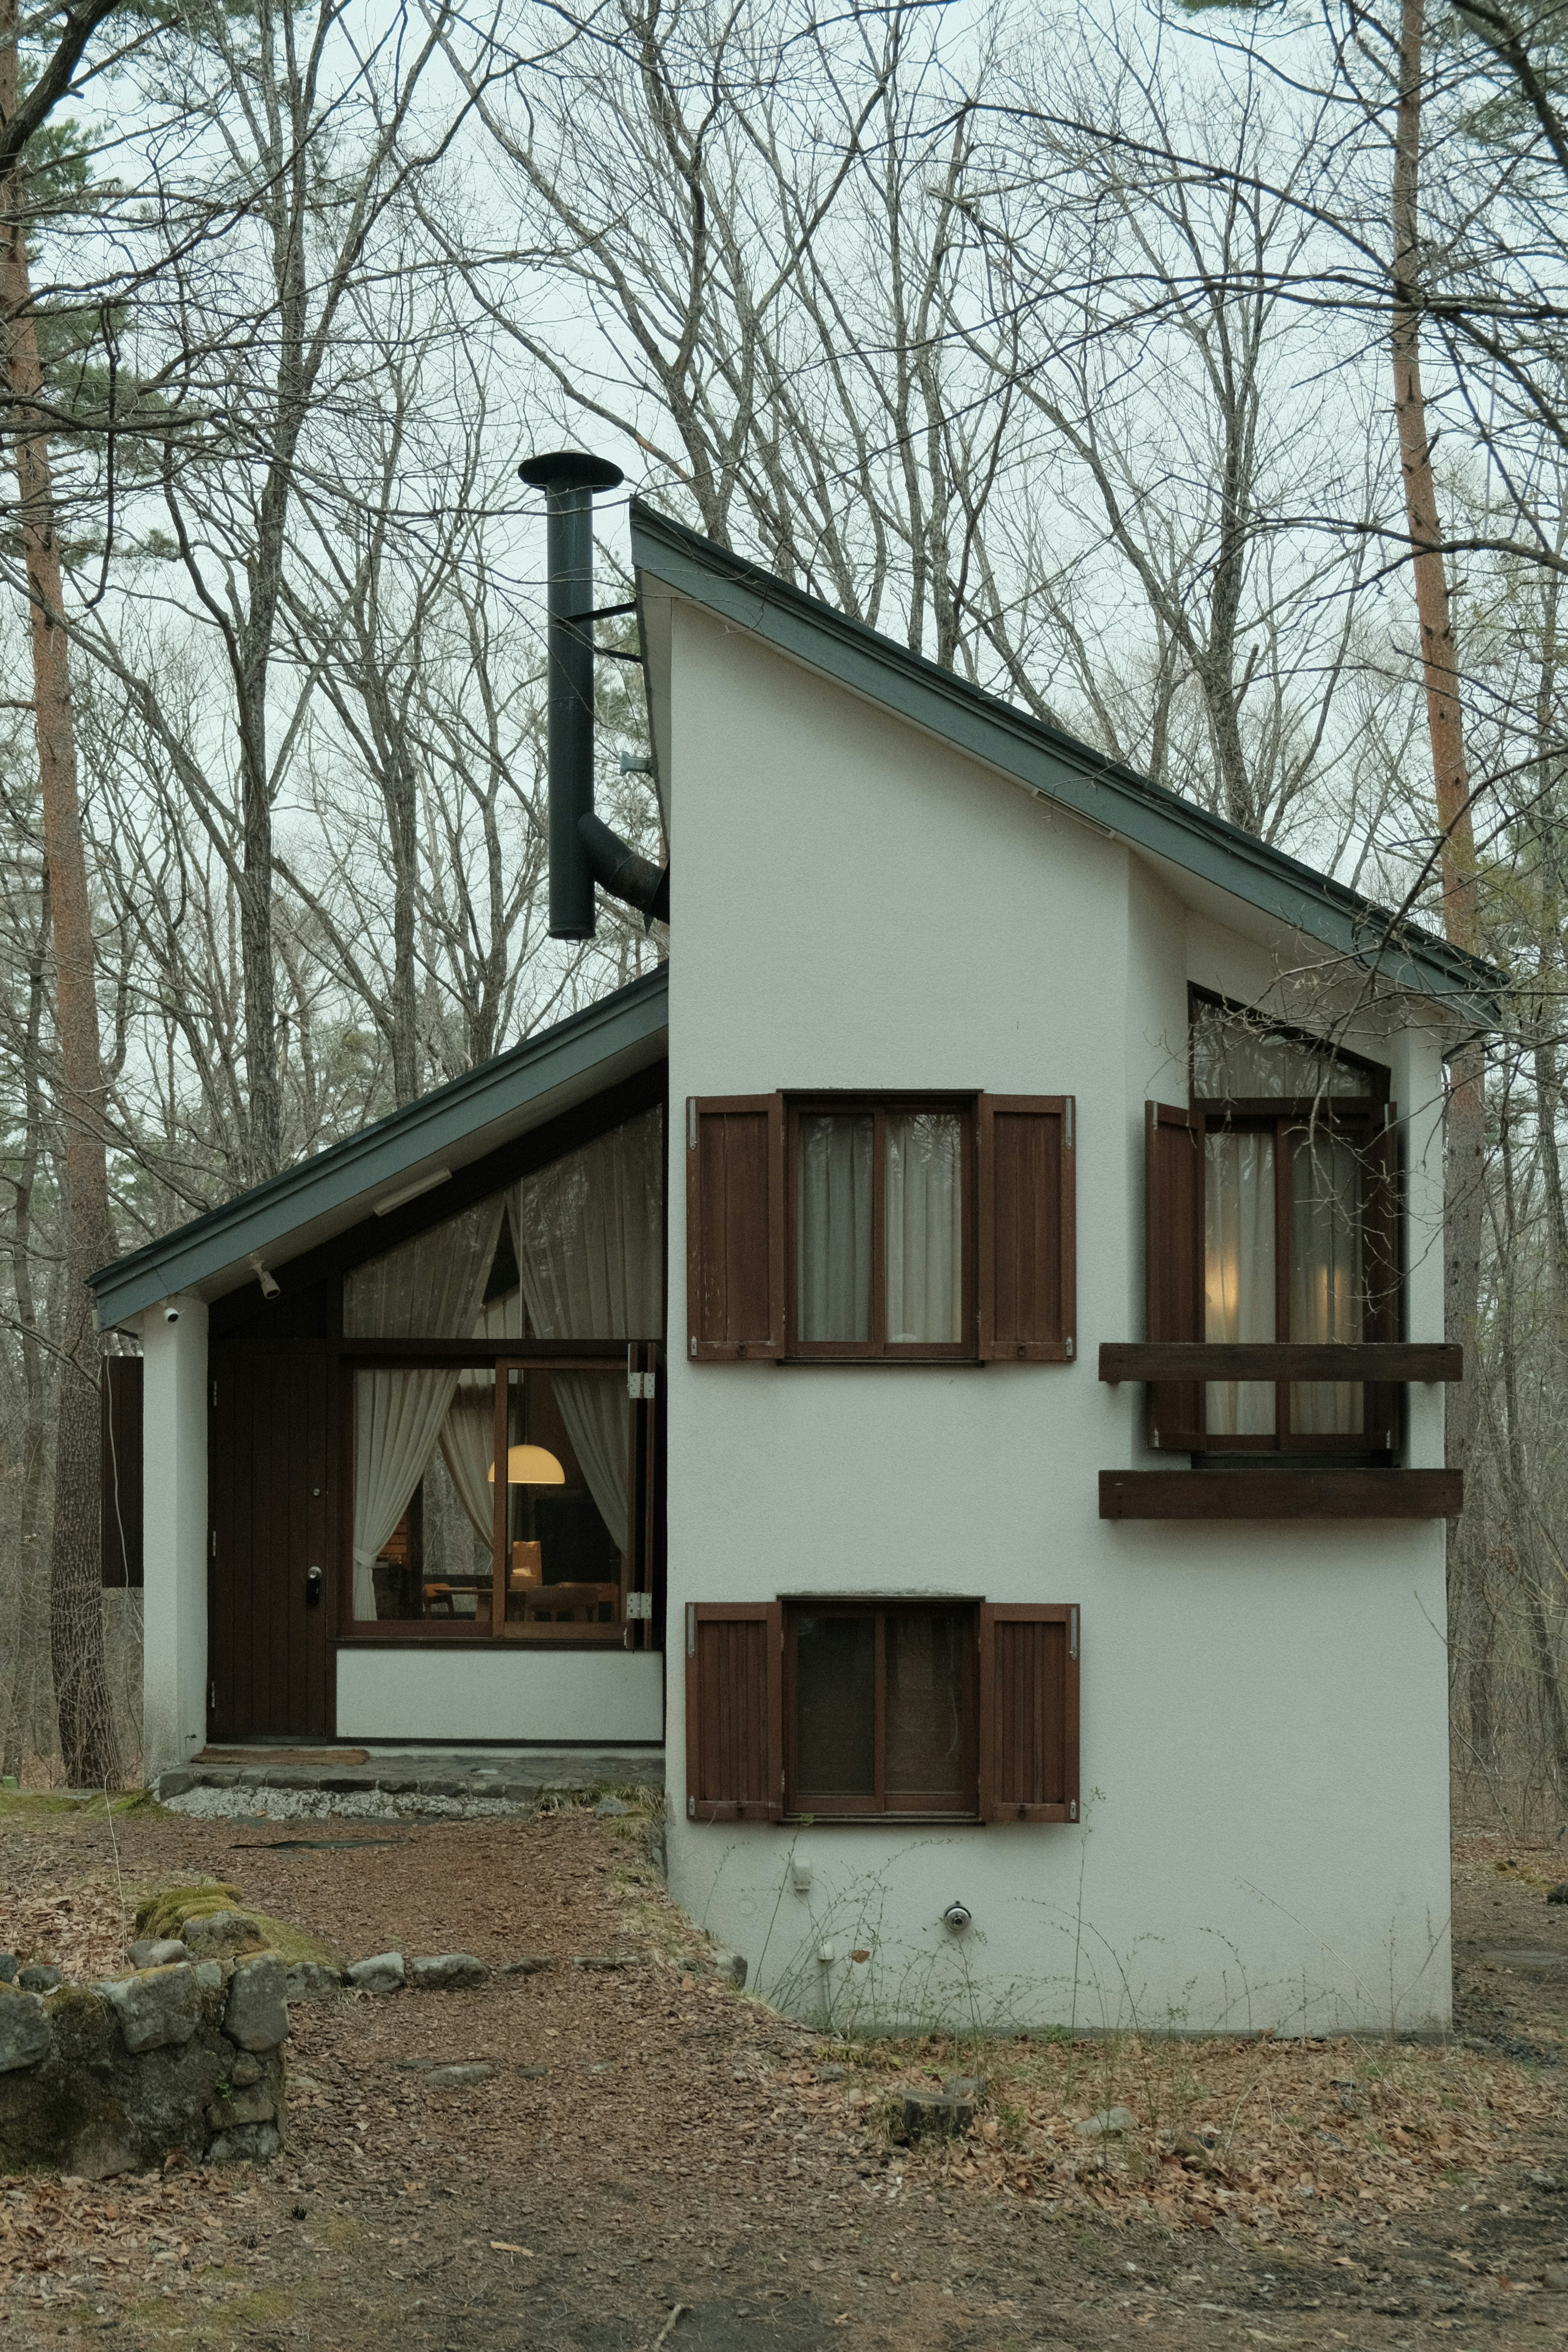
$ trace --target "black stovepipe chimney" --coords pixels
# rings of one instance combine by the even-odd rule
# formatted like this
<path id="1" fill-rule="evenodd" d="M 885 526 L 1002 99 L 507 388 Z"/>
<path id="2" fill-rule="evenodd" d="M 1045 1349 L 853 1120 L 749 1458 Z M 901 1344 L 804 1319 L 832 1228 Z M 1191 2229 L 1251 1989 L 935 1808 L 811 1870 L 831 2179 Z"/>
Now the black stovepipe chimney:
<path id="1" fill-rule="evenodd" d="M 668 919 L 668 874 L 638 856 L 593 814 L 594 736 L 592 495 L 620 486 L 624 477 L 615 465 L 585 453 L 567 451 L 531 457 L 517 468 L 522 481 L 546 492 L 548 525 L 548 644 L 549 930 L 555 939 L 585 940 L 595 936 L 594 882 L 651 918 Z"/>

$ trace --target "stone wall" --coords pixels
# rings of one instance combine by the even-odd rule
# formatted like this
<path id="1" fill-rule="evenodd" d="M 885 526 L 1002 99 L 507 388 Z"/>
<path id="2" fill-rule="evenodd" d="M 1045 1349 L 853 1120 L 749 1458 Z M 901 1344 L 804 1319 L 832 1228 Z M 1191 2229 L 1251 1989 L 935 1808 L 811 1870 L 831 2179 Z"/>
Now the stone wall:
<path id="1" fill-rule="evenodd" d="M 276 1952 L 266 1951 L 239 1958 L 149 1966 L 118 1981 L 39 1992 L 0 1981 L 0 2172 L 43 2166 L 94 2179 L 160 2163 L 175 2149 L 198 2161 L 270 2158 L 283 2147 L 286 2125 L 284 2042 L 288 2032 L 285 1963 Z"/>

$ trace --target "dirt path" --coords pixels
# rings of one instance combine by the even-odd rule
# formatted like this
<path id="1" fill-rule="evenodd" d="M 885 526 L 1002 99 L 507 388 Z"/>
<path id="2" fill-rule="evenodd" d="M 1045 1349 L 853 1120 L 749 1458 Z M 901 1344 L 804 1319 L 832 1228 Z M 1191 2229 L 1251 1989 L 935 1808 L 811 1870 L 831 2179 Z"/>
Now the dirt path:
<path id="1" fill-rule="evenodd" d="M 1553 1857 L 1481 1839 L 1461 1846 L 1457 1868 L 1464 2031 L 1483 2048 L 1443 2057 L 1340 2043 L 1272 2059 L 1274 2126 L 1314 2145 L 1375 2144 L 1409 2186 L 1403 2196 L 1321 2191 L 1309 2223 L 1239 2170 L 1198 2226 L 1172 2226 L 1145 2200 L 1056 2194 L 1044 2140 L 1009 2122 L 949 2157 L 891 2148 L 877 2118 L 886 2084 L 956 2063 L 951 2053 L 832 2051 L 686 1965 L 696 1947 L 643 1864 L 633 1825 L 563 1813 L 515 1823 L 387 1829 L 320 1824 L 322 1836 L 391 1843 L 286 1847 L 281 1826 L 189 1822 L 156 1811 L 107 1822 L 12 1811 L 0 1824 L 0 1880 L 34 1936 L 103 1968 L 120 1920 L 119 1894 L 186 1872 L 234 1881 L 258 1908 L 301 1922 L 352 1958 L 382 1948 L 552 1957 L 552 1968 L 467 1992 L 339 2000 L 294 2010 L 289 2152 L 271 2168 L 86 2183 L 0 2183 L 0 2347 L 110 2343 L 140 2352 L 307 2347 L 340 2352 L 803 2352 L 845 2345 L 937 2352 L 1059 2352 L 1133 2343 L 1374 2347 L 1542 2346 L 1568 2334 L 1568 2295 L 1541 2273 L 1568 2257 L 1568 2164 L 1555 2063 L 1568 2031 L 1568 1976 L 1500 1969 L 1490 1949 L 1568 1950 L 1568 1914 L 1543 1902 Z M 1440 2104 L 1470 2099 L 1475 2131 L 1463 2163 L 1420 2171 L 1387 2151 L 1401 2131 L 1395 2087 L 1429 2088 L 1447 2065 Z M 1106 2061 L 1083 2046 L 998 2053 L 1020 2082 L 1078 2066 L 1083 2086 Z M 484 2081 L 437 2087 L 419 2062 L 488 2063 Z M 1335 2132 L 1301 2104 L 1330 2086 L 1346 2112 Z M 1201 2138 L 1181 2179 L 1210 2174 Z M 573 1957 L 626 1962 L 579 1969 Z"/>

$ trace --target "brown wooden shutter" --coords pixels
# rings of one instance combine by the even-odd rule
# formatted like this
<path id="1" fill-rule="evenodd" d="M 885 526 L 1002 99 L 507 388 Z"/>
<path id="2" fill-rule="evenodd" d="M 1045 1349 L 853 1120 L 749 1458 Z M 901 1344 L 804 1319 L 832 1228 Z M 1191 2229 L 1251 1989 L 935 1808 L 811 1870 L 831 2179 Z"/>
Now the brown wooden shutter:
<path id="1" fill-rule="evenodd" d="M 781 1608 L 778 1602 L 744 1604 L 687 1604 L 685 1612 L 687 1816 L 698 1822 L 777 1821 L 783 1810 Z"/>
<path id="2" fill-rule="evenodd" d="M 782 1094 L 753 1097 L 687 1098 L 687 1262 L 689 1356 L 695 1360 L 779 1358 L 784 1351 L 785 1297 L 784 1117 Z"/>
<path id="3" fill-rule="evenodd" d="M 1390 1103 L 1375 1115 L 1387 1120 L 1370 1139 L 1364 1150 L 1363 1197 L 1363 1261 L 1366 1297 L 1364 1336 L 1369 1341 L 1397 1342 L 1403 1336 L 1403 1187 L 1396 1108 Z M 1401 1443 L 1407 1392 L 1402 1385 L 1369 1382 L 1364 1389 L 1364 1431 L 1375 1441 L 1386 1434 L 1393 1449 Z"/>
<path id="4" fill-rule="evenodd" d="M 980 1609 L 979 1811 L 984 1821 L 1068 1822 L 1079 1819 L 1079 1608 L 1074 1604 L 986 1604 Z"/>
<path id="5" fill-rule="evenodd" d="M 139 1357 L 119 1356 L 103 1359 L 100 1386 L 100 1538 L 101 1580 L 104 1586 L 141 1588 L 143 1583 L 142 1472 L 143 1360 Z"/>
<path id="6" fill-rule="evenodd" d="M 1199 1342 L 1205 1339 L 1205 1124 L 1202 1115 L 1162 1104 L 1145 1104 L 1145 1339 Z M 1162 1450 L 1188 1449 L 1203 1444 L 1204 1398 L 1198 1383 L 1151 1382 L 1147 1389 L 1148 1442 Z"/>
<path id="7" fill-rule="evenodd" d="M 1075 1170 L 1073 1098 L 981 1095 L 978 1099 L 977 1198 L 978 1202 L 978 1356 L 985 1360 L 1071 1361 L 1075 1352 Z"/>

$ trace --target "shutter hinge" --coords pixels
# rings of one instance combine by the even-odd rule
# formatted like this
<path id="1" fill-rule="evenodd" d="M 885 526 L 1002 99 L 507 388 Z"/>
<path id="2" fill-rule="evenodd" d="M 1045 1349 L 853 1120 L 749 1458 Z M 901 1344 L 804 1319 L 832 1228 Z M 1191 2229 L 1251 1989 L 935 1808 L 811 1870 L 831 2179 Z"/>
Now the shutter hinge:
<path id="1" fill-rule="evenodd" d="M 1158 1104 L 1155 1103 L 1150 1105 L 1151 1114 L 1151 1129 L 1157 1129 L 1158 1124 Z"/>
<path id="2" fill-rule="evenodd" d="M 215 1378 L 212 1384 L 212 1408 L 216 1409 L 218 1402 L 218 1385 Z"/>
<path id="3" fill-rule="evenodd" d="M 1155 1449 L 1159 1449 L 1161 1443 L 1160 1433 L 1157 1427 L 1153 1427 L 1150 1433 L 1150 1439 L 1151 1446 Z"/>
<path id="4" fill-rule="evenodd" d="M 214 1526 L 210 1532 L 210 1557 L 214 1559 L 216 1556 L 216 1531 Z"/>
<path id="5" fill-rule="evenodd" d="M 696 1816 L 696 1805 L 695 1797 L 688 1797 L 687 1803 L 687 1818 L 695 1820 Z"/>
<path id="6" fill-rule="evenodd" d="M 1070 1607 L 1069 1619 L 1069 1654 L 1071 1659 L 1077 1659 L 1079 1652 L 1079 1609 L 1076 1604 Z"/>
<path id="7" fill-rule="evenodd" d="M 696 1338 L 694 1334 L 690 1339 L 689 1347 L 690 1357 L 695 1360 L 697 1353 L 697 1342 Z"/>
<path id="8" fill-rule="evenodd" d="M 627 1391 L 630 1399 L 636 1400 L 652 1400 L 655 1394 L 655 1375 L 634 1368 L 634 1346 L 628 1346 Z"/>
<path id="9" fill-rule="evenodd" d="M 695 1657 L 695 1604 L 687 1603 L 686 1608 L 686 1654 L 688 1658 Z"/>
<path id="10" fill-rule="evenodd" d="M 1068 1097 L 1065 1103 L 1065 1137 L 1066 1148 L 1071 1150 L 1074 1148 L 1074 1097 Z"/>
<path id="11" fill-rule="evenodd" d="M 629 1622 L 651 1622 L 653 1615 L 653 1598 L 650 1592 L 632 1591 L 627 1594 L 625 1609 L 626 1617 Z"/>
<path id="12" fill-rule="evenodd" d="M 688 1150 L 695 1150 L 696 1146 L 696 1097 L 687 1097 L 687 1139 Z"/>
<path id="13" fill-rule="evenodd" d="M 217 1705 L 215 1680 L 209 1681 L 208 1703 L 210 1711 L 215 1712 Z"/>
<path id="14" fill-rule="evenodd" d="M 1069 1805 L 1069 1818 L 1074 1821 L 1078 1820 L 1078 1800 L 1071 1800 Z"/>
<path id="15" fill-rule="evenodd" d="M 1066 1360 L 1074 1360 L 1075 1347 L 1074 1338 L 1068 1334 L 1065 1342 Z"/>

